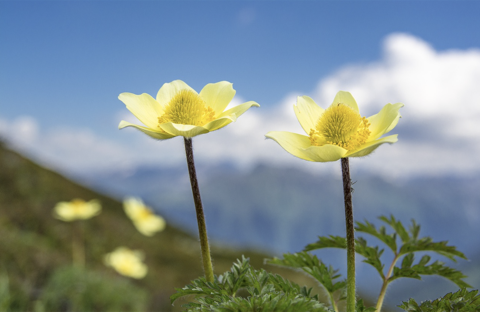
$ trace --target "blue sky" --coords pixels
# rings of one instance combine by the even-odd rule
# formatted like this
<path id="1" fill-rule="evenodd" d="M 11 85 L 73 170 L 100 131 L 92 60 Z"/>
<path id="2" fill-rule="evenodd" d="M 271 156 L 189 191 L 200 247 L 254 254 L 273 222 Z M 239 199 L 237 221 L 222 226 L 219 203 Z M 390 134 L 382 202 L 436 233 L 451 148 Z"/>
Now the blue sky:
<path id="1" fill-rule="evenodd" d="M 401 171 L 416 172 L 428 164 L 425 174 L 460 172 L 480 171 L 480 163 L 472 157 L 458 160 L 458 155 L 471 155 L 480 150 L 474 118 L 480 118 L 480 95 L 478 90 L 480 49 L 480 2 L 466 1 L 209 1 L 0 1 L 0 134 L 16 147 L 42 162 L 62 170 L 97 170 L 111 165 L 134 166 L 147 163 L 171 165 L 183 160 L 181 142 L 155 142 L 132 129 L 117 131 L 120 119 L 128 119 L 128 112 L 117 98 L 121 92 L 156 94 L 162 84 L 180 78 L 199 91 L 207 83 L 226 80 L 234 83 L 238 102 L 253 100 L 261 105 L 261 109 L 249 111 L 235 123 L 220 131 L 198 138 L 199 161 L 228 160 L 245 164 L 274 157 L 267 151 L 248 152 L 247 144 L 254 141 L 246 135 L 257 134 L 259 141 L 276 155 L 282 150 L 272 142 L 263 140 L 263 133 L 272 130 L 300 131 L 291 108 L 297 95 L 310 95 L 323 107 L 328 106 L 336 91 L 349 87 L 362 109 L 361 99 L 365 102 L 365 115 L 374 114 L 387 102 L 402 102 L 406 105 L 398 129 L 400 141 L 368 159 L 364 167 L 381 172 L 386 168 L 376 165 L 382 155 L 398 162 L 407 157 Z M 460 128 L 444 130 L 447 135 L 438 135 L 447 118 L 454 118 Z M 305 162 L 286 155 L 277 161 L 303 166 Z M 431 161 L 437 147 L 450 151 L 437 161 Z M 463 109 L 464 115 L 448 111 L 448 104 Z M 417 167 L 405 171 L 414 159 L 418 160 Z M 461 80 L 449 94 L 440 94 Z M 424 156 L 410 159 L 412 150 Z"/>

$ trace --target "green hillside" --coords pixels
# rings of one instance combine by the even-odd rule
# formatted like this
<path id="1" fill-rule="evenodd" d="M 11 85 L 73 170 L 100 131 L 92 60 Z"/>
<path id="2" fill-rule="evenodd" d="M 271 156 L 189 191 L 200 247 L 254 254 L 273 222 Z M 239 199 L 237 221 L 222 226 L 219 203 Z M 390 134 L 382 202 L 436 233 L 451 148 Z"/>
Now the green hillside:
<path id="1" fill-rule="evenodd" d="M 113 199 L 81 186 L 52 171 L 42 167 L 14 152 L 9 150 L 1 143 L 0 150 L 0 309 L 22 311 L 42 311 L 45 307 L 44 301 L 48 299 L 47 292 L 54 290 L 53 295 L 58 296 L 63 292 L 68 293 L 69 278 L 75 280 L 77 275 L 95 279 L 104 286 L 94 286 L 102 288 L 119 287 L 116 296 L 123 292 L 133 300 L 145 301 L 148 311 L 172 311 L 168 298 L 174 291 L 174 287 L 182 287 L 201 274 L 200 254 L 197 240 L 183 231 L 168 225 L 166 230 L 151 237 L 146 237 L 137 232 L 130 220 L 126 217 L 121 203 Z M 102 206 L 102 214 L 84 222 L 86 250 L 86 271 L 79 273 L 72 269 L 71 247 L 74 224 L 57 220 L 52 217 L 52 209 L 58 201 L 69 201 L 75 198 L 80 198 L 85 200 L 100 199 Z M 118 246 L 124 246 L 145 251 L 146 257 L 145 261 L 149 268 L 149 272 L 143 280 L 133 280 L 119 275 L 112 269 L 105 266 L 102 261 L 104 254 L 112 251 Z M 213 246 L 212 251 L 216 275 L 229 269 L 234 260 L 244 254 L 250 258 L 254 267 L 260 268 L 266 255 L 245 251 L 235 251 Z M 69 298 L 63 298 L 60 308 L 68 312 L 73 306 Z M 97 289 L 93 295 L 97 295 L 104 290 Z M 177 304 L 174 310 L 178 310 L 181 304 Z M 99 312 L 106 307 L 98 306 Z"/>

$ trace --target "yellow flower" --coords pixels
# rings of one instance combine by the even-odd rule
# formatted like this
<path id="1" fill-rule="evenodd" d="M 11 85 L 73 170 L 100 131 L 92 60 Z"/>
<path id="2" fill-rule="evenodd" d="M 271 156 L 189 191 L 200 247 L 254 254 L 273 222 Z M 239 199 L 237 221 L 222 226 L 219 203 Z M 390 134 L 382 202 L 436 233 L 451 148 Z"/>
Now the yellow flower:
<path id="1" fill-rule="evenodd" d="M 53 211 L 54 217 L 67 222 L 76 220 L 80 219 L 83 220 L 88 219 L 99 214 L 101 211 L 101 206 L 98 200 L 93 200 L 86 202 L 80 199 L 75 199 L 70 202 L 60 202 L 56 204 Z"/>
<path id="2" fill-rule="evenodd" d="M 143 234 L 147 236 L 153 236 L 156 232 L 161 231 L 165 229 L 166 223 L 162 217 L 155 215 L 151 209 L 143 204 L 142 200 L 134 197 L 128 197 L 123 202 L 125 211 L 127 215 L 133 222 L 138 231 Z"/>
<path id="3" fill-rule="evenodd" d="M 295 156 L 308 161 L 323 162 L 335 161 L 341 158 L 352 157 L 361 157 L 369 154 L 382 144 L 387 143 L 395 143 L 398 135 L 392 135 L 382 138 L 381 136 L 393 129 L 401 116 L 398 111 L 404 105 L 400 103 L 385 105 L 379 113 L 367 118 L 360 115 L 356 101 L 349 92 L 339 91 L 329 108 L 325 110 L 317 105 L 309 96 L 298 97 L 294 110 L 298 120 L 304 130 L 308 135 L 304 135 L 282 131 L 267 132 L 266 137 L 274 140 L 288 152 Z"/>
<path id="4" fill-rule="evenodd" d="M 144 257 L 143 253 L 139 251 L 131 250 L 125 247 L 118 247 L 114 252 L 109 253 L 104 256 L 104 261 L 105 265 L 113 268 L 119 273 L 123 275 L 138 279 L 144 278 L 148 271 L 147 267 L 143 262 Z"/>
<path id="5" fill-rule="evenodd" d="M 184 82 L 180 80 L 175 80 L 162 86 L 157 94 L 156 99 L 147 94 L 136 95 L 131 93 L 122 93 L 118 97 L 126 106 L 146 127 L 137 125 L 124 121 L 120 122 L 119 129 L 130 126 L 138 129 L 153 138 L 161 140 L 169 139 L 176 136 L 182 136 L 189 138 L 222 128 L 235 120 L 252 106 L 260 107 L 256 102 L 250 101 L 224 111 L 236 93 L 231 83 L 224 81 L 208 84 L 201 90 L 199 94 Z"/>

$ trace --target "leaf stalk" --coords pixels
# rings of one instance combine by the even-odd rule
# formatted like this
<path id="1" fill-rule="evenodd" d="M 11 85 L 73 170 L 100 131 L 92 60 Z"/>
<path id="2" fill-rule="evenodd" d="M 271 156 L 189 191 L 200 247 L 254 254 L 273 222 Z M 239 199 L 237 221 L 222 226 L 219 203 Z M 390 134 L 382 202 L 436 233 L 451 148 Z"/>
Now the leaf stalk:
<path id="1" fill-rule="evenodd" d="M 392 274 L 395 265 L 400 255 L 396 254 L 383 281 L 382 287 L 379 295 L 376 307 L 376 312 L 380 312 L 382 307 L 386 292 L 386 290 L 389 284 L 389 279 Z"/>

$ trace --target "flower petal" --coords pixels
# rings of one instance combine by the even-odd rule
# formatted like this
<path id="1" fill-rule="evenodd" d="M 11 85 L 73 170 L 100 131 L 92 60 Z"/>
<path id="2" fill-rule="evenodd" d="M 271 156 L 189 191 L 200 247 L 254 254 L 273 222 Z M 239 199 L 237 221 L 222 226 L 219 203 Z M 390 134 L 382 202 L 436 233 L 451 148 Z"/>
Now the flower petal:
<path id="1" fill-rule="evenodd" d="M 159 131 L 156 131 L 150 128 L 148 128 L 130 123 L 122 120 L 119 125 L 119 129 L 122 129 L 126 127 L 133 127 L 141 131 L 146 134 L 155 139 L 162 140 L 170 139 L 171 138 L 175 136 L 168 133 L 163 133 Z"/>
<path id="2" fill-rule="evenodd" d="M 163 129 L 161 130 L 163 130 L 173 136 L 182 136 L 187 138 L 191 138 L 198 135 L 207 133 L 210 131 L 209 130 L 203 127 L 199 126 L 189 125 L 185 125 L 172 123 L 170 122 L 171 123 L 166 123 L 158 125 Z"/>
<path id="3" fill-rule="evenodd" d="M 397 124 L 400 117 L 399 109 L 404 106 L 402 103 L 391 104 L 385 105 L 378 114 L 371 116 L 367 118 L 370 123 L 371 124 L 369 128 L 371 132 L 369 139 L 369 141 L 373 141 L 377 139 L 394 128 Z"/>
<path id="4" fill-rule="evenodd" d="M 121 93 L 118 97 L 126 106 L 128 110 L 132 113 L 145 125 L 150 128 L 155 128 L 158 123 L 158 119 L 164 112 L 163 108 L 149 94 L 144 93 L 140 95 L 136 95 L 131 93 Z"/>
<path id="5" fill-rule="evenodd" d="M 336 161 L 345 156 L 348 150 L 335 145 L 327 144 L 322 146 L 312 146 L 308 148 L 305 152 L 313 161 L 318 162 L 327 162 Z"/>
<path id="6" fill-rule="evenodd" d="M 200 93 L 200 97 L 215 111 L 215 115 L 217 116 L 222 113 L 233 98 L 236 92 L 233 88 L 233 84 L 226 81 L 222 81 L 217 83 L 209 83 L 202 89 Z"/>
<path id="7" fill-rule="evenodd" d="M 216 119 L 205 125 L 203 127 L 209 130 L 210 131 L 214 131 L 219 129 L 231 123 L 232 122 L 236 121 L 236 117 L 235 114 L 232 114 L 232 116 L 226 116 Z"/>
<path id="8" fill-rule="evenodd" d="M 265 136 L 275 141 L 283 148 L 288 152 L 293 155 L 299 158 L 310 161 L 314 161 L 309 154 L 304 151 L 311 146 L 311 143 L 309 137 L 295 133 L 283 131 L 269 131 Z"/>
<path id="9" fill-rule="evenodd" d="M 198 93 L 196 91 L 191 88 L 191 87 L 181 80 L 176 80 L 169 83 L 164 83 L 158 92 L 156 98 L 157 102 L 162 106 L 162 108 L 169 103 L 173 96 L 179 92 L 180 91 L 185 89 L 193 91 L 194 93 Z"/>
<path id="10" fill-rule="evenodd" d="M 311 129 L 315 129 L 317 123 L 320 117 L 323 113 L 324 109 L 317 105 L 314 100 L 307 96 L 297 96 L 297 102 L 294 106 L 294 110 L 297 118 L 302 127 L 307 134 L 309 134 Z"/>
<path id="11" fill-rule="evenodd" d="M 390 144 L 394 143 L 398 141 L 397 134 L 395 134 L 375 141 L 369 142 L 364 145 L 360 149 L 356 151 L 352 151 L 351 154 L 344 155 L 346 156 L 344 157 L 362 157 L 367 155 L 371 153 L 382 144 L 386 143 L 390 143 Z"/>
<path id="12" fill-rule="evenodd" d="M 336 95 L 331 105 L 337 104 L 340 103 L 344 104 L 350 107 L 356 111 L 357 112 L 359 112 L 358 106 L 355 99 L 353 97 L 350 92 L 343 91 L 339 91 Z"/>
<path id="13" fill-rule="evenodd" d="M 224 112 L 217 117 L 218 118 L 229 116 L 233 118 L 237 118 L 240 116 L 250 108 L 253 106 L 257 107 L 261 106 L 257 103 L 253 101 L 249 101 L 244 103 L 243 103 L 232 108 Z M 235 117 L 232 116 L 235 115 Z"/>

